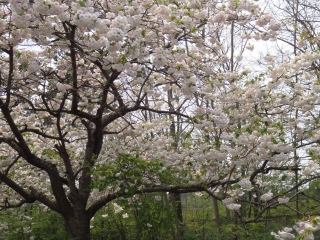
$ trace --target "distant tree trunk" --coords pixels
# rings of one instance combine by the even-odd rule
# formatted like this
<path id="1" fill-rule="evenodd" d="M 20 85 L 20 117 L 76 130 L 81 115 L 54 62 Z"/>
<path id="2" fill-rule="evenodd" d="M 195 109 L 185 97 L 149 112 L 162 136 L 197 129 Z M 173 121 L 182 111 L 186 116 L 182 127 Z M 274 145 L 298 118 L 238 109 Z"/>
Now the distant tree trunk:
<path id="1" fill-rule="evenodd" d="M 233 217 L 234 215 L 233 219 L 232 219 L 230 210 L 227 208 L 226 209 L 226 215 L 228 223 L 229 224 L 236 224 L 236 220 L 234 214 Z M 231 240 L 236 240 L 237 238 L 237 236 L 236 235 L 232 235 L 227 238 Z M 233 227 L 232 228 L 233 230 Z"/>
<path id="2" fill-rule="evenodd" d="M 181 199 L 180 194 L 172 193 L 170 195 L 170 199 L 172 206 L 173 209 L 176 215 L 176 235 L 175 239 L 180 240 L 182 240 L 183 236 L 183 221 L 182 210 Z"/>
<path id="3" fill-rule="evenodd" d="M 172 206 L 172 207 L 176 214 L 176 226 L 177 232 L 176 239 L 181 240 L 183 235 L 183 220 L 182 209 L 181 198 L 179 193 L 170 193 L 170 199 Z M 176 134 L 176 127 L 174 122 L 174 118 L 170 115 L 168 116 L 171 118 L 172 122 L 170 126 L 170 132 L 175 141 L 175 143 L 174 147 L 178 147 L 178 140 Z M 173 98 L 173 92 L 171 88 L 169 91 L 168 89 L 168 98 L 169 110 L 171 111 L 175 111 L 175 110 L 172 104 Z"/>
<path id="4" fill-rule="evenodd" d="M 168 200 L 167 194 L 165 193 L 163 193 L 164 201 L 164 203 L 168 206 L 170 206 L 170 204 Z M 172 239 L 176 239 L 175 235 L 176 237 L 174 226 L 172 226 L 170 230 L 172 238 Z"/>
<path id="5" fill-rule="evenodd" d="M 298 185 L 299 179 L 298 181 L 299 176 L 298 174 L 298 170 L 296 170 L 295 173 L 295 182 L 296 186 L 295 190 L 296 194 L 295 204 L 297 216 L 299 218 L 301 217 L 299 211 L 299 193 L 298 195 L 299 189 Z M 298 0 L 294 2 L 293 7 L 294 20 L 295 24 L 297 26 L 298 21 L 299 7 L 299 0 Z M 296 27 L 294 29 L 294 54 L 296 57 L 297 53 L 297 44 L 298 36 L 297 27 Z M 298 168 L 298 165 L 299 157 L 296 149 L 295 148 L 294 154 L 295 168 Z M 299 81 L 298 76 L 295 76 L 296 83 L 300 82 Z M 296 117 L 295 115 L 296 121 L 298 118 L 298 110 L 296 110 Z"/>
<path id="6" fill-rule="evenodd" d="M 232 223 L 230 213 L 230 211 L 227 207 L 226 209 L 226 215 L 228 223 L 231 224 Z"/>
<path id="7" fill-rule="evenodd" d="M 220 236 L 222 223 L 221 221 L 219 209 L 218 202 L 218 200 L 214 198 L 213 200 L 213 204 L 215 216 L 216 222 L 218 229 L 219 234 Z"/>

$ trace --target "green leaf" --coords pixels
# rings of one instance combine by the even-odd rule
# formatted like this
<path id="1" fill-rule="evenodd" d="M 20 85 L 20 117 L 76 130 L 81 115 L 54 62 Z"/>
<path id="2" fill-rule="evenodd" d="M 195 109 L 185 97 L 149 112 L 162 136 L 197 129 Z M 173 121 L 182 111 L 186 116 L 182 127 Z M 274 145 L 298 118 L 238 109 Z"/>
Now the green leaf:
<path id="1" fill-rule="evenodd" d="M 85 7 L 85 4 L 86 0 L 82 0 L 78 1 L 78 2 L 81 7 Z"/>

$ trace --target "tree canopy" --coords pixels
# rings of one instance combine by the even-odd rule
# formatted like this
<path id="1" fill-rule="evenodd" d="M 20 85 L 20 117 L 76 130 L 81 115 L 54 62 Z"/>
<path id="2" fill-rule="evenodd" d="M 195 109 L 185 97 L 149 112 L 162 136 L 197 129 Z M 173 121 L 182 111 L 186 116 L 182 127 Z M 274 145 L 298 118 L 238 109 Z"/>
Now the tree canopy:
<path id="1" fill-rule="evenodd" d="M 273 13 L 266 13 L 256 1 L 246 0 L 213 1 L 95 0 L 64 1 L 44 0 L 13 0 L 0 2 L 0 65 L 0 209 L 14 208 L 37 201 L 60 214 L 66 221 L 74 239 L 90 239 L 90 221 L 97 211 L 116 199 L 129 197 L 143 193 L 166 192 L 173 194 L 204 191 L 234 211 L 244 223 L 256 222 L 266 210 L 297 200 L 304 186 L 319 177 L 320 135 L 319 95 L 320 89 L 318 66 L 319 53 L 316 26 L 296 14 L 298 10 L 293 10 L 293 29 Z M 268 52 L 254 65 L 249 54 L 273 41 L 291 42 L 284 31 L 294 37 L 290 51 L 279 55 L 276 50 Z M 246 201 L 259 208 L 254 215 L 246 219 L 241 218 L 241 204 Z M 273 182 L 281 180 L 283 184 L 279 191 Z"/>

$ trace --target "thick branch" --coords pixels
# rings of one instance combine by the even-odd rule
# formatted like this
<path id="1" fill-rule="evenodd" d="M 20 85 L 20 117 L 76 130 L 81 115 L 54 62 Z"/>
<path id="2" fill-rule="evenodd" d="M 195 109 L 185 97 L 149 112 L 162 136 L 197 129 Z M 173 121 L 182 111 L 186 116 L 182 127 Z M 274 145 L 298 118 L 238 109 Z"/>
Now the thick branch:
<path id="1" fill-rule="evenodd" d="M 61 140 L 59 139 L 61 138 L 57 137 L 54 136 L 48 135 L 42 132 L 38 129 L 28 128 L 27 125 L 24 129 L 20 130 L 20 134 L 21 133 L 31 132 L 41 136 L 45 138 L 57 140 Z M 65 139 L 62 140 L 65 142 L 69 142 L 69 140 Z"/>
<path id="2" fill-rule="evenodd" d="M 160 192 L 181 193 L 186 193 L 202 191 L 207 191 L 207 188 L 214 187 L 220 185 L 224 185 L 227 183 L 226 182 L 215 181 L 213 182 L 196 184 L 187 186 L 155 186 L 147 188 L 138 189 L 134 190 L 133 195 L 136 194 L 149 193 Z M 95 202 L 89 207 L 88 212 L 90 218 L 94 216 L 94 215 L 97 211 L 108 203 L 117 198 L 124 196 L 128 195 L 127 194 L 124 190 L 120 190 L 120 191 L 113 193 L 108 194 L 102 197 Z M 239 180 L 230 180 L 227 184 L 231 184 L 236 182 Z"/>
<path id="3" fill-rule="evenodd" d="M 33 195 L 29 193 L 25 190 L 18 184 L 12 180 L 4 174 L 1 171 L 0 174 L 0 180 L 6 184 L 8 186 L 22 197 L 24 198 L 27 203 L 32 203 L 36 201 L 36 199 Z"/>

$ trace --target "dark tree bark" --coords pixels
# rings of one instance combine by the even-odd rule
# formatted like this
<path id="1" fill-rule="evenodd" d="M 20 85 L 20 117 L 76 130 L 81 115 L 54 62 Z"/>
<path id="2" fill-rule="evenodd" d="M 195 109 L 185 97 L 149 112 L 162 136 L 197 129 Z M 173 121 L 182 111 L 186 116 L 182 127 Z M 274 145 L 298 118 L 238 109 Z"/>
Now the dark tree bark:
<path id="1" fill-rule="evenodd" d="M 90 219 L 88 214 L 81 204 L 75 204 L 77 205 L 73 206 L 73 210 L 72 214 L 63 217 L 65 218 L 65 219 L 71 234 L 74 240 L 89 240 L 90 238 Z"/>

